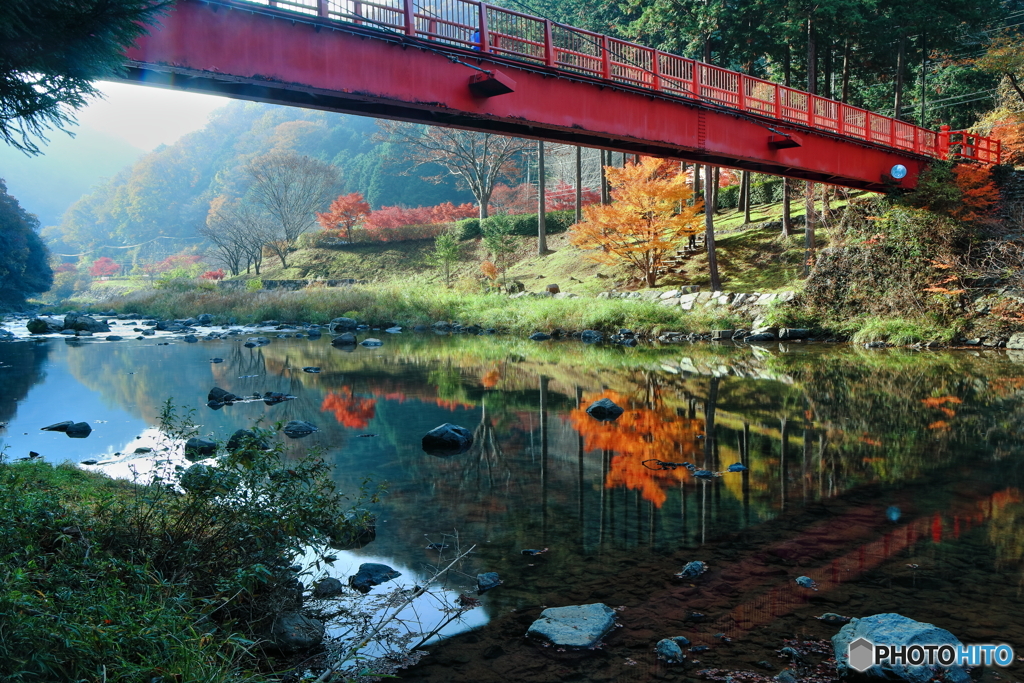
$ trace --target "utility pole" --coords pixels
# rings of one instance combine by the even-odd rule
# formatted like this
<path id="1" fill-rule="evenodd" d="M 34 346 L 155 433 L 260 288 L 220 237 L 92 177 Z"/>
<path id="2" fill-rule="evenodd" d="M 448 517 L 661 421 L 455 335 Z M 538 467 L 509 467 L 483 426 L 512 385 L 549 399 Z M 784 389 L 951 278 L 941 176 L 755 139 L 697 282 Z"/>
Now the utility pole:
<path id="1" fill-rule="evenodd" d="M 579 224 L 582 220 L 582 147 L 576 146 L 576 185 L 575 189 L 576 193 L 575 208 L 575 222 Z"/>

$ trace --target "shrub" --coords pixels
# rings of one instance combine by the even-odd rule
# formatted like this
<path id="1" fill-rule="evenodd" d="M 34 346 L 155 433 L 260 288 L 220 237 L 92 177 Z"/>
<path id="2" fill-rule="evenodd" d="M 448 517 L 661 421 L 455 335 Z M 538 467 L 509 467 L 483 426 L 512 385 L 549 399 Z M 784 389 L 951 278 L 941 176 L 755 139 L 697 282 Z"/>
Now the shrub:
<path id="1" fill-rule="evenodd" d="M 452 234 L 458 239 L 462 241 L 483 236 L 482 235 L 480 218 L 467 218 L 456 222 L 453 226 Z"/>
<path id="2" fill-rule="evenodd" d="M 246 291 L 251 293 L 260 291 L 263 287 L 262 280 L 258 278 L 254 278 L 246 281 Z"/>

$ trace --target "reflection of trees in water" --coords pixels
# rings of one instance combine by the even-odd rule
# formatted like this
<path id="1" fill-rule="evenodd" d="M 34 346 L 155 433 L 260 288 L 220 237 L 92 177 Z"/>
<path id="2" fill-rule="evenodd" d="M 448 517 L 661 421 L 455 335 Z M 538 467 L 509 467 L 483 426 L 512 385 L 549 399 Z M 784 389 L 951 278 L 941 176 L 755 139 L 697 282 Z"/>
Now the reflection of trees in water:
<path id="1" fill-rule="evenodd" d="M 25 398 L 31 388 L 45 378 L 45 367 L 49 358 L 50 344 L 60 342 L 45 342 L 17 343 L 0 343 L 0 387 L 4 387 L 0 395 L 0 422 L 7 422 L 16 415 L 18 402 Z"/>

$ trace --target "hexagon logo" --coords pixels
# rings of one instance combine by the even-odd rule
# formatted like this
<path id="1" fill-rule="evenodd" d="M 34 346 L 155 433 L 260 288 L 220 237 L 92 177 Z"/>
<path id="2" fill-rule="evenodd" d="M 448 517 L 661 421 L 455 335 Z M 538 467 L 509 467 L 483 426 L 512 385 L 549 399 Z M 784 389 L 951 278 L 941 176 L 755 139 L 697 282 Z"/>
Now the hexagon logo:
<path id="1" fill-rule="evenodd" d="M 848 661 L 850 667 L 859 672 L 863 672 L 869 668 L 874 664 L 873 658 L 874 647 L 872 643 L 864 638 L 859 638 L 848 644 Z"/>

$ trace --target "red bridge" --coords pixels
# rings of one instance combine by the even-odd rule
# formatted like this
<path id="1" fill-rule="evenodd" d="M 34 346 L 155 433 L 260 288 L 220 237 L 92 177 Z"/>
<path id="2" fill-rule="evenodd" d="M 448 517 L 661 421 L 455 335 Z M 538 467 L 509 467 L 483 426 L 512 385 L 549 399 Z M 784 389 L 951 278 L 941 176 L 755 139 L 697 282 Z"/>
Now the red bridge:
<path id="1" fill-rule="evenodd" d="M 628 42 L 472 0 L 266 0 L 262 3 L 230 0 L 181 0 L 128 54 L 128 81 L 213 93 L 236 98 L 505 134 L 749 170 L 877 191 L 894 182 L 910 188 L 931 159 L 959 158 L 989 164 L 1000 163 L 999 142 L 964 132 L 934 131 L 781 85 Z M 909 171 L 901 182 L 892 171 L 899 164 Z"/>

